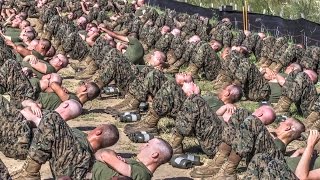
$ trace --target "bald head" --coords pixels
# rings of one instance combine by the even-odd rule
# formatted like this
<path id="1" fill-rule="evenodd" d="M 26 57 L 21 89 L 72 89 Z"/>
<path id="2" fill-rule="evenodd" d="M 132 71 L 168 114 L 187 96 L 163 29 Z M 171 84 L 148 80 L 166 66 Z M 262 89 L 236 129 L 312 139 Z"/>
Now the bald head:
<path id="1" fill-rule="evenodd" d="M 170 27 L 166 25 L 162 27 L 161 30 L 161 34 L 165 34 L 169 32 L 170 32 Z"/>
<path id="2" fill-rule="evenodd" d="M 166 56 L 163 52 L 159 51 L 154 51 L 152 55 L 151 56 L 151 60 L 150 58 L 149 64 L 154 67 L 160 66 L 163 65 L 163 64 L 166 60 Z"/>
<path id="3" fill-rule="evenodd" d="M 303 72 L 307 74 L 313 83 L 316 84 L 318 82 L 318 78 L 317 73 L 312 70 L 304 70 Z"/>
<path id="4" fill-rule="evenodd" d="M 261 120 L 263 124 L 268 125 L 274 122 L 274 121 L 276 117 L 276 115 L 272 107 L 265 105 L 264 105 L 260 107 L 254 111 L 253 115 L 255 116 Z"/>
<path id="5" fill-rule="evenodd" d="M 76 118 L 77 117 L 82 113 L 82 106 L 78 101 L 71 99 L 72 100 L 68 100 L 61 103 L 55 111 L 59 113 L 60 115 L 65 121 Z"/>
<path id="6" fill-rule="evenodd" d="M 55 55 L 56 51 L 55 47 L 53 46 L 52 45 L 46 54 L 46 57 L 53 57 Z"/>
<path id="7" fill-rule="evenodd" d="M 100 145 L 94 145 L 93 148 L 96 147 L 99 149 L 109 147 L 115 144 L 116 144 L 119 139 L 119 132 L 116 126 L 112 124 L 104 124 L 100 125 L 93 130 L 88 133 L 88 138 L 91 144 L 92 143 L 97 143 Z"/>
<path id="8" fill-rule="evenodd" d="M 195 43 L 196 44 L 201 41 L 200 37 L 197 35 L 195 35 L 191 37 L 188 41 L 191 43 Z"/>
<path id="9" fill-rule="evenodd" d="M 180 36 L 181 32 L 179 29 L 175 28 L 171 31 L 171 35 L 172 34 L 176 37 Z"/>
<path id="10" fill-rule="evenodd" d="M 160 138 L 155 138 L 153 139 L 155 147 L 157 148 L 159 152 L 159 156 L 158 161 L 159 159 L 159 165 L 167 163 L 171 158 L 173 153 L 173 152 L 172 148 L 170 144 L 164 140 Z"/>
<path id="11" fill-rule="evenodd" d="M 294 71 L 300 71 L 298 72 L 302 71 L 302 68 L 300 64 L 296 63 L 294 63 L 290 64 L 285 70 L 285 73 L 288 74 L 289 74 Z"/>
<path id="12" fill-rule="evenodd" d="M 184 83 L 182 87 L 182 89 L 188 97 L 194 94 L 200 94 L 200 89 L 197 85 L 192 82 L 188 82 L 190 83 Z"/>

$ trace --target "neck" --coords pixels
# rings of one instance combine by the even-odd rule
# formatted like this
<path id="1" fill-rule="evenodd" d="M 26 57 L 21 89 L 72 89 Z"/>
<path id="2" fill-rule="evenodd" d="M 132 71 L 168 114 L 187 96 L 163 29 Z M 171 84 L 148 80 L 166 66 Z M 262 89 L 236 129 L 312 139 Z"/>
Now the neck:
<path id="1" fill-rule="evenodd" d="M 157 167 L 156 163 L 149 161 L 146 159 L 142 158 L 138 156 L 137 158 L 138 160 L 139 161 L 143 164 L 148 168 L 150 172 L 154 173 L 158 166 Z"/>
<path id="2" fill-rule="evenodd" d="M 88 101 L 87 97 L 86 96 L 86 95 L 77 94 L 77 96 L 79 99 L 82 105 Z"/>
<path id="3" fill-rule="evenodd" d="M 225 104 L 230 104 L 230 103 L 229 99 L 228 99 L 224 97 L 223 96 L 220 100 Z M 231 104 L 232 104 L 232 103 L 231 102 Z"/>
<path id="4" fill-rule="evenodd" d="M 285 145 L 288 145 L 291 141 L 291 140 L 286 133 L 280 133 L 276 131 L 275 133 L 276 137 L 282 141 Z"/>
<path id="5" fill-rule="evenodd" d="M 95 141 L 97 140 L 92 139 L 88 134 L 87 139 L 92 148 L 94 152 L 94 153 L 98 150 L 100 149 L 100 144 Z"/>

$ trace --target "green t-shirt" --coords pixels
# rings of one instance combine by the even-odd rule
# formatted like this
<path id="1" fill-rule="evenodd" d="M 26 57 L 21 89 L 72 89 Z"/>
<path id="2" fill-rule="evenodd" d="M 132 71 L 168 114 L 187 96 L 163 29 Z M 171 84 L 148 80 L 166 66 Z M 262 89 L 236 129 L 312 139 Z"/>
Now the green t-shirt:
<path id="1" fill-rule="evenodd" d="M 53 92 L 51 93 L 47 93 L 41 92 L 39 95 L 37 102 L 38 101 L 41 105 L 42 103 L 42 109 L 53 110 L 55 110 L 62 102 L 62 101 L 57 94 Z M 73 99 L 81 103 L 79 99 L 75 94 L 71 93 L 69 95 L 69 99 Z"/>
<path id="2" fill-rule="evenodd" d="M 133 159 L 126 159 L 127 163 L 131 166 L 131 174 L 130 178 L 131 178 L 134 180 L 151 180 L 152 176 L 153 176 L 149 169 L 143 164 Z M 115 176 L 117 176 L 121 175 L 106 164 L 98 161 L 96 161 L 93 166 L 92 171 L 92 179 L 95 180 L 103 180 L 110 179 Z"/>
<path id="3" fill-rule="evenodd" d="M 13 28 L 7 27 L 9 28 L 6 28 L 5 36 L 6 34 L 6 36 L 15 37 L 19 37 L 21 32 L 21 29 L 17 28 Z"/>
<path id="4" fill-rule="evenodd" d="M 45 64 L 46 64 L 47 68 L 46 73 L 44 74 L 38 71 L 32 67 L 29 63 L 30 62 L 22 61 L 21 64 L 23 67 L 27 67 L 32 70 L 32 71 L 37 77 L 37 78 L 41 79 L 43 75 L 48 74 L 55 73 L 56 71 L 54 67 L 48 62 L 40 59 L 39 61 Z"/>
<path id="5" fill-rule="evenodd" d="M 142 45 L 138 39 L 133 37 L 128 37 L 129 41 L 128 46 L 124 55 L 127 57 L 129 61 L 130 61 L 134 64 L 138 64 L 143 65 L 144 63 L 143 57 L 144 55 L 144 50 Z"/>
<path id="6" fill-rule="evenodd" d="M 277 82 L 269 82 L 269 84 L 271 91 L 269 98 L 269 102 L 272 103 L 277 103 L 279 99 L 282 94 L 282 86 L 279 86 L 281 85 Z M 285 79 L 287 76 L 287 74 L 281 74 Z"/>
<path id="7" fill-rule="evenodd" d="M 50 93 L 41 92 L 39 95 L 38 99 L 36 100 L 42 105 L 42 109 L 53 110 L 55 110 L 62 102 L 58 95 L 55 93 L 54 92 Z"/>
<path id="8" fill-rule="evenodd" d="M 32 55 L 36 56 L 38 59 L 44 60 L 44 56 L 42 55 L 38 52 L 34 50 L 32 50 Z"/>
<path id="9" fill-rule="evenodd" d="M 295 171 L 301 158 L 301 156 L 297 157 L 285 157 L 286 162 L 292 172 L 296 172 Z M 310 170 L 319 169 L 320 167 L 320 158 L 315 158 L 314 156 L 311 160 L 310 165 Z"/>
<path id="10" fill-rule="evenodd" d="M 221 107 L 225 104 L 216 96 L 206 95 L 201 97 L 208 103 L 208 104 L 211 109 L 215 112 Z"/>
<path id="11" fill-rule="evenodd" d="M 29 79 L 30 82 L 35 91 L 36 97 L 37 99 L 41 91 L 40 82 L 40 80 L 36 78 L 33 78 Z"/>

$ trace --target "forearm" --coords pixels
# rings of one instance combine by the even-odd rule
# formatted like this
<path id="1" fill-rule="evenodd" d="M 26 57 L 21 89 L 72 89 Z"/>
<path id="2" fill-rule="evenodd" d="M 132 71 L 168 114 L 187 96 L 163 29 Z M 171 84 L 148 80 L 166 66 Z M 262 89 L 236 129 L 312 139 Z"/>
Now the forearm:
<path id="1" fill-rule="evenodd" d="M 61 101 L 63 101 L 63 102 L 68 100 L 69 98 L 69 94 L 65 92 L 61 86 L 56 83 L 51 83 L 50 86 L 51 89 L 57 94 Z"/>
<path id="2" fill-rule="evenodd" d="M 310 169 L 309 165 L 310 165 L 311 158 L 313 153 L 313 146 L 307 146 L 307 147 L 304 152 L 298 165 L 295 172 L 296 176 L 300 179 L 306 179 L 308 177 Z"/>
<path id="3" fill-rule="evenodd" d="M 285 82 L 285 78 L 282 76 L 278 74 L 276 75 L 276 79 L 281 87 L 282 86 L 283 86 Z"/>
<path id="4" fill-rule="evenodd" d="M 220 116 L 224 116 L 222 115 L 226 112 L 226 108 L 227 107 L 223 106 L 219 108 L 216 112 L 217 115 Z"/>
<path id="5" fill-rule="evenodd" d="M 25 108 L 26 107 L 30 107 L 36 103 L 33 101 L 34 100 L 28 99 L 23 101 L 22 101 L 21 105 Z"/>

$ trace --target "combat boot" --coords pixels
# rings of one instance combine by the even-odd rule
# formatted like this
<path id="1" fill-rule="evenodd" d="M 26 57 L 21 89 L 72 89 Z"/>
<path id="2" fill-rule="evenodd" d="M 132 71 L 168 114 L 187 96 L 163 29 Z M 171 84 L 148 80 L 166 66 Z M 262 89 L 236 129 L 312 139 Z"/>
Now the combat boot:
<path id="1" fill-rule="evenodd" d="M 219 179 L 232 180 L 236 180 L 237 178 L 236 173 L 236 169 L 241 159 L 241 157 L 237 155 L 234 151 L 232 151 L 227 161 L 222 165 L 220 170 L 219 171 L 213 178 L 214 179 Z"/>
<path id="2" fill-rule="evenodd" d="M 151 133 L 155 134 L 159 133 L 157 131 L 157 124 L 160 118 L 157 114 L 153 109 L 150 109 L 145 117 L 140 121 L 136 123 L 132 124 L 127 124 L 124 128 L 124 132 L 125 134 L 129 134 L 134 133 L 140 131 L 146 131 L 147 133 Z"/>
<path id="3" fill-rule="evenodd" d="M 231 150 L 231 147 L 224 143 L 219 146 L 219 150 L 215 155 L 213 159 L 208 159 L 208 161 L 206 165 L 201 167 L 195 168 L 190 172 L 190 176 L 194 178 L 202 178 L 211 177 L 218 173 L 224 163 L 229 155 Z M 220 148 L 226 145 L 229 148 Z"/>
<path id="4" fill-rule="evenodd" d="M 112 107 L 114 109 L 120 113 L 128 112 L 133 111 L 138 111 L 139 106 L 140 102 L 132 95 L 129 93 L 125 96 L 125 100 L 118 104 Z"/>
<path id="5" fill-rule="evenodd" d="M 277 115 L 287 115 L 291 112 L 289 112 L 292 101 L 292 100 L 285 96 L 281 96 L 279 100 L 274 109 Z"/>
<path id="6" fill-rule="evenodd" d="M 278 73 L 282 68 L 283 67 L 281 63 L 278 63 L 272 70 L 276 73 Z"/>
<path id="7" fill-rule="evenodd" d="M 184 138 L 180 133 L 179 134 L 175 128 L 174 127 L 172 136 L 172 141 L 170 143 L 172 147 L 173 151 L 173 154 L 182 154 L 183 152 L 183 146 L 182 142 Z"/>
<path id="8" fill-rule="evenodd" d="M 12 179 L 17 180 L 40 180 L 40 172 L 39 172 L 41 168 L 41 164 L 40 164 L 28 157 L 27 158 L 22 168 L 22 169 L 19 170 L 12 173 L 11 172 Z"/>
<path id="9" fill-rule="evenodd" d="M 315 111 L 312 111 L 309 116 L 305 119 L 304 123 L 305 123 L 307 129 L 311 129 L 309 128 L 314 127 L 314 124 L 318 121 L 320 120 L 320 113 Z M 320 129 L 320 126 L 319 127 Z"/>
<path id="10" fill-rule="evenodd" d="M 165 71 L 166 73 L 170 73 L 174 74 L 179 72 L 180 67 L 184 64 L 184 60 L 181 60 L 181 59 L 177 61 L 173 64 L 167 69 Z"/>
<path id="11" fill-rule="evenodd" d="M 196 66 L 196 65 L 192 63 L 190 64 L 189 65 L 186 71 L 190 73 L 191 73 L 192 77 L 195 79 L 199 79 L 198 73 L 199 69 L 200 68 Z"/>
<path id="12" fill-rule="evenodd" d="M 79 80 L 88 79 L 92 77 L 96 72 L 98 68 L 97 67 L 96 63 L 93 61 L 91 61 L 87 68 L 82 72 L 78 73 L 76 73 L 76 75 L 75 79 Z"/>
<path id="13" fill-rule="evenodd" d="M 85 60 L 75 63 L 70 63 L 70 66 L 77 72 L 79 72 L 80 69 L 84 69 L 84 68 L 88 67 L 88 65 L 94 60 L 90 57 L 92 56 L 87 56 L 85 59 Z"/>

